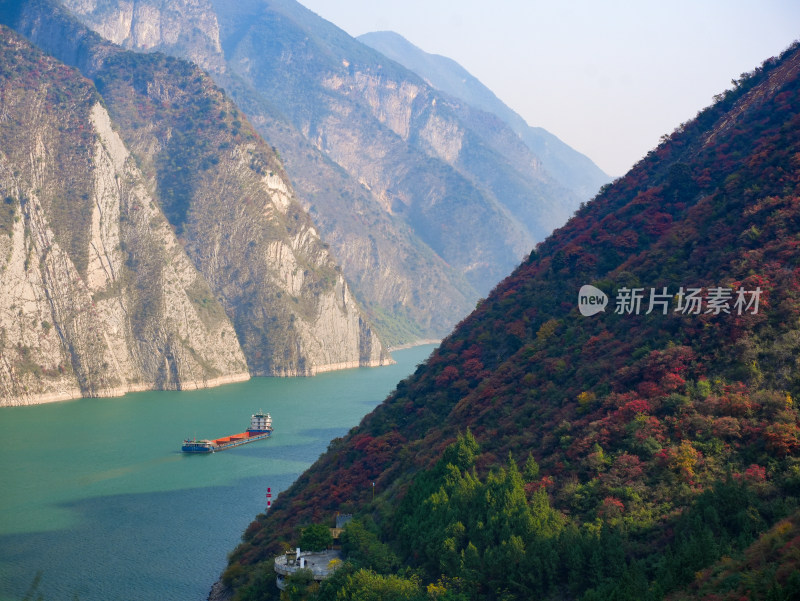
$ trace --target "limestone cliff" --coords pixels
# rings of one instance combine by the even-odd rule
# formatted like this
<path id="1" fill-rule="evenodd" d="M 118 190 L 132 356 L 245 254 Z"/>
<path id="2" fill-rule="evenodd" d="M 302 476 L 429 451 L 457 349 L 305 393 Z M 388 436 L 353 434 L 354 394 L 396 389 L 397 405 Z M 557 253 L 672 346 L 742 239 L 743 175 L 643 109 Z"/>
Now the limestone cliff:
<path id="1" fill-rule="evenodd" d="M 138 389 L 195 387 L 248 378 L 247 365 L 231 323 L 182 248 L 148 191 L 142 174 L 112 126 L 93 86 L 76 72 L 39 53 L 3 27 L 0 42 L 2 112 L 0 119 L 0 195 L 3 199 L 3 225 L 0 244 L 0 406 L 87 396 L 110 396 Z"/>
<path id="2" fill-rule="evenodd" d="M 302 203 L 311 213 L 372 316 L 395 344 L 419 337 L 442 336 L 547 233 L 564 222 L 582 199 L 553 179 L 537 158 L 502 121 L 447 98 L 414 74 L 359 43 L 292 0 L 243 0 L 233 3 L 210 0 L 117 0 L 111 1 L 63 0 L 63 4 L 87 25 L 105 37 L 142 51 L 156 50 L 190 58 L 208 67 L 267 139 L 279 148 Z M 137 30 L 162 33 L 144 38 Z M 165 34 L 169 22 L 174 33 Z"/>
<path id="3" fill-rule="evenodd" d="M 391 31 L 377 31 L 358 36 L 358 40 L 413 71 L 431 85 L 451 97 L 459 99 L 468 106 L 495 116 L 504 122 L 516 136 L 512 142 L 522 143 L 535 155 L 541 166 L 563 186 L 576 192 L 582 197 L 587 198 L 595 194 L 600 187 L 610 181 L 609 176 L 604 173 L 585 156 L 576 151 L 542 128 L 529 126 L 522 117 L 507 106 L 488 88 L 459 64 L 451 59 L 440 55 L 430 54 L 415 46 L 398 34 Z M 528 73 L 528 77 L 535 81 L 536 73 Z M 526 156 L 523 152 L 515 155 L 521 157 Z M 469 119 L 472 124 L 477 122 L 473 119 Z M 484 120 L 488 125 L 492 120 Z"/>
<path id="4" fill-rule="evenodd" d="M 79 0 L 65 0 L 61 3 L 100 35 L 130 48 L 145 51 L 155 50 L 191 59 L 208 68 L 217 82 L 227 90 L 265 138 L 280 151 L 304 208 L 310 212 L 372 320 L 391 343 L 400 344 L 419 339 L 444 336 L 457 320 L 471 309 L 478 294 L 458 267 L 450 265 L 426 243 L 401 215 L 393 214 L 391 207 L 393 200 L 381 184 L 372 189 L 366 178 L 360 178 L 342 169 L 322 147 L 303 132 L 248 82 L 229 68 L 222 52 L 217 51 L 222 39 L 216 12 L 207 0 L 179 0 L 167 3 L 162 0 L 136 0 L 132 2 L 98 2 Z M 143 41 L 135 30 L 166 31 L 168 22 L 173 34 Z M 352 163 L 366 166 L 367 162 L 356 146 L 356 158 Z"/>
<path id="5" fill-rule="evenodd" d="M 104 38 L 122 47 L 149 50 L 169 46 L 186 48 L 186 57 L 206 69 L 213 69 L 222 67 L 220 38 L 216 16 L 207 9 L 207 3 L 203 0 L 121 0 L 112 4 L 102 0 L 67 0 L 61 4 L 75 13 L 94 17 L 97 32 Z"/>
<path id="6" fill-rule="evenodd" d="M 475 294 L 484 294 L 515 265 L 559 218 L 547 223 L 534 223 L 514 213 L 513 207 L 542 203 L 542 176 L 533 172 L 519 173 L 497 149 L 492 148 L 453 111 L 448 103 L 419 77 L 368 48 L 292 0 L 244 1 L 235 5 L 209 0 L 217 16 L 228 71 L 248 84 L 267 103 L 277 107 L 319 153 L 337 164 L 369 192 L 372 202 L 398 225 L 409 227 L 418 240 L 466 279 Z M 342 203 L 317 193 L 315 182 L 298 182 L 298 188 L 314 207 L 327 234 Z M 572 199 L 569 191 L 559 190 L 564 193 L 549 199 L 554 213 L 567 218 L 559 205 L 568 205 Z M 495 179 L 487 176 L 496 172 L 501 175 Z M 299 159 L 294 152 L 291 165 Z"/>
<path id="7" fill-rule="evenodd" d="M 238 109 L 202 71 L 184 61 L 153 54 L 143 55 L 125 52 L 109 58 L 93 77 L 130 147 L 154 185 L 160 204 L 191 257 L 232 319 L 253 375 L 309 375 L 323 370 L 385 363 L 390 360 L 371 325 L 364 317 L 345 280 L 307 213 L 297 202 L 282 165 L 274 152 L 262 141 Z"/>
<path id="8" fill-rule="evenodd" d="M 280 162 L 224 94 L 196 67 L 179 59 L 125 52 L 95 37 L 81 35 L 82 53 L 66 52 L 67 57 L 93 56 L 81 63 L 98 87 L 3 29 L 3 40 L 10 47 L 2 63 L 3 93 L 0 189 L 5 236 L 1 242 L 3 284 L 0 295 L 2 371 L 0 397 L 5 404 L 92 395 L 104 396 L 138 389 L 198 386 L 262 375 L 309 375 L 326 370 L 387 363 L 391 361 L 311 221 L 297 201 Z M 77 24 L 41 14 L 23 21 L 26 34 L 57 51 L 66 49 L 64 30 Z"/>

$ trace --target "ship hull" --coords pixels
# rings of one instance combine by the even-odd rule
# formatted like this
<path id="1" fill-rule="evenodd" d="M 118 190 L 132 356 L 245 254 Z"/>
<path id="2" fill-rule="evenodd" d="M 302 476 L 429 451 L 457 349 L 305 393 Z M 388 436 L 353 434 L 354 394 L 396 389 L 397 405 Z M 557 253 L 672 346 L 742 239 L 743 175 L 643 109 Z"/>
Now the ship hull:
<path id="1" fill-rule="evenodd" d="M 184 439 L 181 451 L 185 453 L 205 454 L 223 450 L 237 446 L 264 439 L 269 437 L 273 431 L 272 420 L 269 413 L 265 413 L 261 412 L 252 415 L 250 425 L 246 431 L 241 433 L 227 436 L 211 440 L 207 439 Z"/>
<path id="2" fill-rule="evenodd" d="M 224 450 L 256 441 L 265 439 L 271 436 L 271 431 L 263 432 L 265 431 L 253 432 L 249 431 L 244 433 L 223 437 L 206 442 L 194 441 L 184 441 L 181 451 L 185 453 L 202 454 L 211 453 Z"/>
<path id="3" fill-rule="evenodd" d="M 182 446 L 182 452 L 187 453 L 210 453 L 214 451 L 210 446 L 198 444 L 195 444 L 191 442 L 185 442 Z"/>

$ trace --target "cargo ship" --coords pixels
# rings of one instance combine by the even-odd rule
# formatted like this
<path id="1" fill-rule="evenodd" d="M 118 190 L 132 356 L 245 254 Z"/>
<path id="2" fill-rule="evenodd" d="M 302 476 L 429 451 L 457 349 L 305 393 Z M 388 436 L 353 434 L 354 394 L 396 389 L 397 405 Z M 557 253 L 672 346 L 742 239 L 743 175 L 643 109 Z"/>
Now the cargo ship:
<path id="1" fill-rule="evenodd" d="M 186 453 L 210 453 L 249 443 L 257 440 L 261 440 L 269 437 L 273 430 L 272 423 L 272 419 L 269 413 L 260 412 L 252 415 L 250 425 L 245 432 L 210 440 L 184 439 L 182 447 L 182 451 Z"/>

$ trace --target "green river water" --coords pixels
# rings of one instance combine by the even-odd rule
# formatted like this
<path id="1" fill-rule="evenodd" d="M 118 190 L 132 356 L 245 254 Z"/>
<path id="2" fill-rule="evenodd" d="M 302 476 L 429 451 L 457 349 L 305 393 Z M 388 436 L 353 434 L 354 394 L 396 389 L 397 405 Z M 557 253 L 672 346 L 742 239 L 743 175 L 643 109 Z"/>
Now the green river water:
<path id="1" fill-rule="evenodd" d="M 254 378 L 249 381 L 201 391 L 135 393 L 112 399 L 85 399 L 27 407 L 0 409 L 0 601 L 21 601 L 38 578 L 33 600 L 41 595 L 45 601 L 202 601 L 226 564 L 226 558 L 253 517 L 266 508 L 266 487 L 272 487 L 273 500 L 325 451 L 331 439 L 344 434 L 392 391 L 395 385 L 430 355 L 432 344 L 393 352 L 396 365 L 340 371 L 307 378 Z M 275 431 L 271 438 L 210 455 L 184 455 L 179 450 L 185 437 L 212 438 L 245 431 L 251 414 L 261 409 L 272 414 Z"/>

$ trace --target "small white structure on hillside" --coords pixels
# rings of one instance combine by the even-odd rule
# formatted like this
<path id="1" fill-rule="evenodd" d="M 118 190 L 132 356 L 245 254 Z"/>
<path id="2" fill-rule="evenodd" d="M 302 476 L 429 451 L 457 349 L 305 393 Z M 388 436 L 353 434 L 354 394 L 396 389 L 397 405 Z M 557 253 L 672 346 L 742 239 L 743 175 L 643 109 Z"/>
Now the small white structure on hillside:
<path id="1" fill-rule="evenodd" d="M 276 573 L 276 584 L 280 590 L 285 590 L 285 579 L 301 569 L 308 569 L 312 571 L 314 581 L 321 581 L 329 577 L 341 563 L 342 553 L 338 550 L 329 550 L 318 552 L 302 552 L 298 547 L 295 552 L 277 556 L 274 561 L 274 569 Z"/>

